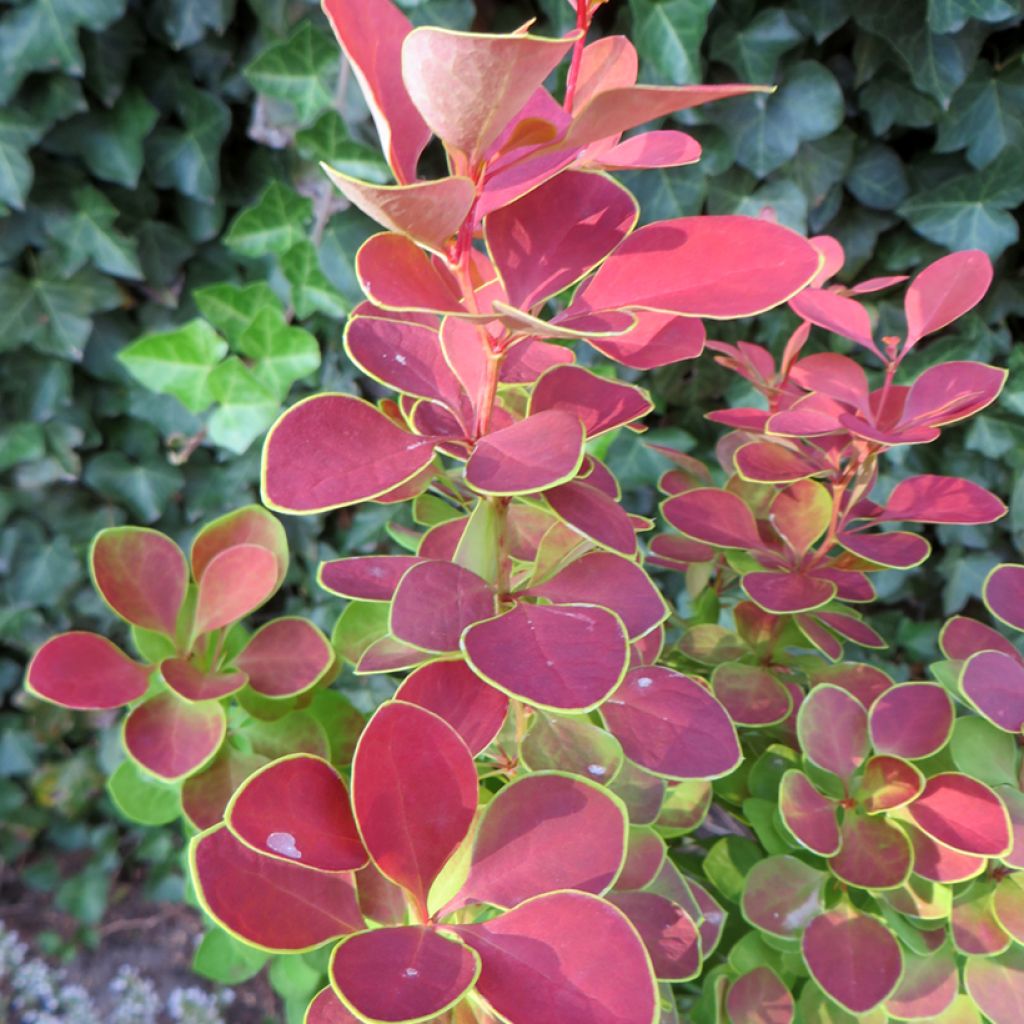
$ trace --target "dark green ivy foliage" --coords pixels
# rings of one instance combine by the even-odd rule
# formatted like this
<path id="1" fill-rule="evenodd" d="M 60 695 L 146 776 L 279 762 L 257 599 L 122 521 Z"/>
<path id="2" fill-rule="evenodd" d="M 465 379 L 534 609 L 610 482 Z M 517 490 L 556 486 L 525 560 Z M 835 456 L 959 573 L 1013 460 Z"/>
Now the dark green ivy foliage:
<path id="1" fill-rule="evenodd" d="M 83 554 L 95 530 L 119 522 L 155 525 L 185 542 L 197 522 L 256 497 L 260 438 L 285 403 L 314 390 L 374 390 L 356 381 L 339 348 L 344 316 L 359 297 L 351 257 L 373 226 L 334 195 L 317 165 L 321 159 L 359 177 L 387 181 L 366 111 L 318 9 L 306 0 L 18 0 L 0 3 L 0 692 L 0 859 L 36 854 L 29 881 L 49 889 L 88 926 L 103 914 L 107 879 L 126 851 L 166 866 L 155 883 L 173 892 L 172 841 L 119 836 L 99 802 L 116 744 L 82 745 L 73 716 L 53 708 L 22 716 L 14 706 L 24 658 L 43 638 L 69 626 L 111 628 L 88 583 Z M 1024 199 L 1024 81 L 1021 0 L 617 0 L 602 10 L 600 30 L 628 32 L 640 52 L 642 80 L 665 83 L 737 80 L 775 83 L 777 92 L 713 105 L 679 119 L 705 146 L 698 166 L 628 176 L 649 220 L 707 212 L 773 215 L 801 231 L 836 234 L 847 250 L 846 279 L 911 271 L 951 248 L 981 247 L 998 261 L 997 287 L 957 334 L 922 347 L 914 371 L 940 359 L 972 358 L 1009 366 L 1013 374 L 999 404 L 941 441 L 890 457 L 893 472 L 937 471 L 968 476 L 1010 499 L 1010 516 L 992 528 L 937 528 L 937 552 L 924 569 L 882 591 L 893 611 L 876 619 L 909 668 L 932 659 L 939 620 L 976 600 L 984 574 L 994 563 L 1024 555 L 1024 349 L 1012 345 L 1012 327 L 1024 310 L 1017 214 Z M 287 524 L 295 554 L 287 600 L 329 629 L 337 609 L 311 582 L 318 559 L 385 546 L 391 509 L 372 505 L 356 514 Z M 660 440 L 707 455 L 720 431 L 701 420 L 707 409 L 743 395 L 707 355 L 682 374 L 670 369 L 644 379 L 658 402 Z M 539 32 L 567 31 L 573 14 L 566 0 L 398 0 L 415 22 L 506 32 L 537 16 Z M 660 460 L 630 436 L 609 440 L 608 457 L 639 511 L 653 509 Z M 49 854 L 60 846 L 98 849 L 87 872 L 62 881 Z M 778 344 L 796 322 L 784 311 L 767 318 L 762 344 Z M 705 614 L 679 597 L 682 615 Z M 882 298 L 883 325 L 896 314 Z"/>

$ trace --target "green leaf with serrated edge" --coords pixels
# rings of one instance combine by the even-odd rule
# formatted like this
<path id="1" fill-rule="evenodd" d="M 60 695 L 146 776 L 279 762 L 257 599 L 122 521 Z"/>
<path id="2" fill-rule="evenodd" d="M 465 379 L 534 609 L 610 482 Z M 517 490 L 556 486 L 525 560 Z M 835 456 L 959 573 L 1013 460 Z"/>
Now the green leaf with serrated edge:
<path id="1" fill-rule="evenodd" d="M 306 237 L 308 223 L 312 216 L 312 201 L 300 195 L 280 181 L 272 181 L 261 195 L 256 204 L 241 211 L 232 223 L 224 237 L 225 244 L 243 257 L 256 258 L 272 253 L 282 254 Z"/>
<path id="2" fill-rule="evenodd" d="M 266 282 L 254 282 L 245 286 L 224 282 L 197 289 L 192 295 L 201 313 L 218 330 L 233 343 L 237 343 L 245 331 L 257 317 L 267 310 L 275 312 L 279 321 L 284 322 L 284 308 L 279 298 Z"/>
<path id="3" fill-rule="evenodd" d="M 703 77 L 700 56 L 700 47 L 706 31 L 708 18 L 715 0 L 628 0 L 633 17 L 632 38 L 641 58 L 659 82 L 681 85 L 700 82 Z"/>
<path id="4" fill-rule="evenodd" d="M 928 0 L 928 25 L 934 33 L 952 33 L 961 30 L 969 19 L 974 19 L 987 22 L 998 22 L 1020 14 L 1020 6 L 1011 0 Z"/>
<path id="5" fill-rule="evenodd" d="M 939 121 L 935 152 L 947 153 L 965 149 L 968 161 L 976 168 L 986 167 L 1007 147 L 1020 147 L 1024 142 L 1024 64 L 1018 59 L 997 72 L 984 60 L 978 61 L 964 85 L 956 92 L 950 105 Z"/>
<path id="6" fill-rule="evenodd" d="M 363 180 L 385 185 L 393 180 L 390 170 L 379 152 L 352 139 L 341 116 L 334 109 L 323 112 L 310 126 L 296 133 L 295 144 L 300 154 L 306 159 L 318 162 L 324 161 L 343 173 Z"/>
<path id="7" fill-rule="evenodd" d="M 959 717 L 955 722 L 949 745 L 949 752 L 953 762 L 958 770 L 992 786 L 1016 783 L 1018 768 L 1018 748 L 1013 736 L 996 727 L 981 717 Z"/>
<path id="8" fill-rule="evenodd" d="M 269 958 L 269 954 L 241 942 L 219 928 L 215 928 L 204 935 L 193 957 L 192 967 L 199 975 L 212 981 L 227 985 L 238 985 L 257 975 Z"/>
<path id="9" fill-rule="evenodd" d="M 265 308 L 254 317 L 252 322 L 241 334 L 237 342 L 237 350 L 254 361 L 250 368 L 253 376 L 271 393 L 283 401 L 293 383 L 313 373 L 320 367 L 321 357 L 320 347 L 315 337 L 301 328 L 287 325 L 276 308 Z"/>
<path id="10" fill-rule="evenodd" d="M 137 280 L 143 276 L 134 241 L 114 226 L 119 216 L 117 209 L 97 188 L 83 187 L 72 192 L 70 208 L 52 210 L 44 214 L 44 222 L 47 232 L 61 249 L 60 268 L 65 275 L 73 274 L 89 262 L 111 276 Z"/>
<path id="11" fill-rule="evenodd" d="M 711 39 L 711 58 L 728 64 L 737 74 L 738 80 L 759 83 L 768 83 L 772 81 L 779 58 L 802 42 L 804 37 L 783 9 L 769 7 L 754 15 L 752 19 L 741 25 L 726 21 L 716 29 Z"/>
<path id="12" fill-rule="evenodd" d="M 154 391 L 175 396 L 189 410 L 196 413 L 203 411 L 215 400 L 210 381 L 212 371 L 228 352 L 228 345 L 204 320 L 194 319 L 176 330 L 146 335 L 122 350 L 117 358 L 137 380 Z"/>
<path id="13" fill-rule="evenodd" d="M 775 95 L 762 94 L 737 98 L 710 110 L 709 116 L 735 139 L 737 163 L 763 178 L 795 156 L 802 142 L 822 138 L 836 130 L 842 122 L 844 111 L 842 91 L 834 76 L 825 66 L 809 61 L 803 61 L 791 67 Z"/>
<path id="14" fill-rule="evenodd" d="M 163 783 L 141 770 L 131 760 L 124 760 L 107 781 L 107 790 L 116 806 L 129 820 L 148 826 L 166 825 L 180 816 L 181 810 L 179 787 Z"/>
<path id="15" fill-rule="evenodd" d="M 304 319 L 317 312 L 333 317 L 345 317 L 348 312 L 348 304 L 323 273 L 316 249 L 310 241 L 301 241 L 280 258 L 281 269 L 292 288 L 292 301 L 297 317 Z"/>
<path id="16" fill-rule="evenodd" d="M 238 357 L 231 356 L 212 370 L 209 379 L 210 392 L 218 406 L 211 415 L 208 424 L 208 436 L 212 442 L 237 454 L 243 454 L 258 437 L 262 436 L 273 422 L 280 410 L 280 401 Z"/>
<path id="17" fill-rule="evenodd" d="M 245 70 L 245 77 L 258 92 L 289 103 L 294 107 L 300 124 L 307 124 L 323 110 L 331 106 L 340 64 L 336 45 L 332 39 L 309 20 L 302 20 L 288 38 L 265 49 Z"/>

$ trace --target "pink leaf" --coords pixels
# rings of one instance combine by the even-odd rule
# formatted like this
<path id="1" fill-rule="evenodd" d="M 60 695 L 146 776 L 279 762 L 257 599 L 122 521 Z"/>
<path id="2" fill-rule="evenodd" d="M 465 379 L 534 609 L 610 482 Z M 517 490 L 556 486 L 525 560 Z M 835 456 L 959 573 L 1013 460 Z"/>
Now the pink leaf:
<path id="1" fill-rule="evenodd" d="M 913 856 L 911 842 L 900 828 L 886 820 L 884 816 L 866 816 L 850 808 L 844 814 L 841 830 L 841 851 L 829 860 L 829 867 L 838 878 L 852 886 L 872 890 L 893 889 L 903 884 L 911 871 Z"/>
<path id="2" fill-rule="evenodd" d="M 132 710 L 124 721 L 123 738 L 128 753 L 141 765 L 153 774 L 167 781 L 175 781 L 196 772 L 212 759 L 223 742 L 227 728 L 223 706 L 214 701 L 191 703 L 183 700 L 170 690 L 149 698 Z"/>
<path id="3" fill-rule="evenodd" d="M 952 361 L 934 366 L 924 371 L 911 385 L 902 410 L 901 424 L 911 426 L 937 427 L 960 421 L 987 407 L 999 396 L 1007 377 L 1007 371 L 981 363 L 965 361 Z"/>
<path id="4" fill-rule="evenodd" d="M 820 576 L 812 576 L 796 571 L 790 572 L 756 572 L 744 574 L 742 581 L 742 586 L 747 595 L 766 611 L 776 614 L 788 614 L 809 611 L 819 608 L 831 601 L 837 592 L 836 583 Z"/>
<path id="5" fill-rule="evenodd" d="M 273 698 L 287 698 L 308 690 L 321 680 L 334 663 L 334 653 L 330 644 L 321 632 L 304 618 L 286 617 L 271 621 L 260 628 L 235 660 L 235 665 L 247 675 L 252 689 L 263 696 Z"/>
<path id="6" fill-rule="evenodd" d="M 458 651 L 461 634 L 472 624 L 491 618 L 495 613 L 495 595 L 489 584 L 475 574 L 454 563 L 442 561 L 423 561 L 406 571 L 395 593 L 391 608 L 390 621 L 391 632 L 400 641 L 433 653 L 446 653 Z"/>
<path id="7" fill-rule="evenodd" d="M 277 584 L 283 582 L 288 566 L 288 543 L 283 526 L 275 516 L 260 505 L 250 505 L 230 512 L 208 523 L 200 529 L 192 543 L 190 557 L 194 579 L 199 580 L 214 557 L 229 548 L 244 544 L 250 544 L 265 548 L 274 555 L 277 563 Z"/>
<path id="8" fill-rule="evenodd" d="M 209 562 L 199 580 L 193 626 L 193 636 L 200 636 L 236 622 L 266 602 L 277 588 L 277 561 L 269 549 L 253 544 L 241 544 L 222 551 Z"/>
<path id="9" fill-rule="evenodd" d="M 303 400 L 284 413 L 268 434 L 263 457 L 263 498 L 270 506 L 295 513 L 311 513 L 365 501 L 386 493 L 419 473 L 433 458 L 434 440 L 409 434 L 369 404 L 346 394 L 323 394 Z"/>
<path id="10" fill-rule="evenodd" d="M 1000 651 L 1019 661 L 1020 655 L 1009 641 L 994 629 L 971 619 L 961 616 L 955 616 L 942 627 L 939 638 L 939 645 L 944 655 L 950 660 L 965 660 L 975 653 L 984 650 Z M 990 580 L 998 570 L 994 570 Z"/>
<path id="11" fill-rule="evenodd" d="M 691 539 L 719 547 L 759 550 L 764 547 L 752 513 L 739 497 L 730 492 L 713 488 L 695 488 L 665 501 L 663 511 L 667 521 Z"/>
<path id="12" fill-rule="evenodd" d="M 796 938 L 824 909 L 823 892 L 828 875 L 790 855 L 776 855 L 757 862 L 748 872 L 741 900 L 741 906 L 745 919 L 759 929 L 786 939 Z"/>
<path id="13" fill-rule="evenodd" d="M 832 801 L 821 795 L 804 773 L 797 770 L 789 770 L 783 775 L 779 791 L 779 810 L 784 824 L 800 844 L 822 856 L 831 856 L 837 853 L 840 847 L 840 836 L 835 807 Z"/>
<path id="14" fill-rule="evenodd" d="M 866 763 L 862 776 L 858 783 L 855 797 L 866 812 L 870 814 L 902 807 L 918 796 L 924 788 L 924 778 L 919 769 L 901 758 L 885 755 L 871 757 Z"/>
<path id="15" fill-rule="evenodd" d="M 760 966 L 743 974 L 729 986 L 726 998 L 726 1008 L 731 1024 L 791 1024 L 795 1012 L 793 996 L 770 967 Z"/>
<path id="16" fill-rule="evenodd" d="M 904 302 L 907 320 L 906 352 L 923 336 L 938 331 L 970 310 L 983 298 L 992 280 L 993 270 L 991 262 L 983 251 L 972 249 L 953 253 L 936 261 L 920 272 L 907 289 Z"/>
<path id="17" fill-rule="evenodd" d="M 889 688 L 875 700 L 870 709 L 870 730 L 873 747 L 877 752 L 913 759 L 926 757 L 940 750 L 948 740 L 953 726 L 954 710 L 948 694 L 942 686 L 928 683 L 909 683 Z"/>
<path id="18" fill-rule="evenodd" d="M 964 973 L 964 983 L 972 1005 L 977 1007 L 994 1024 L 1016 1024 L 1024 1013 L 1024 950 L 1015 945 L 997 957 L 967 957 Z"/>
<path id="19" fill-rule="evenodd" d="M 353 761 L 352 794 L 354 811 L 365 846 L 382 873 L 408 890 L 424 911 L 430 885 L 467 834 L 477 805 L 477 777 L 471 754 L 457 733 L 441 717 L 406 702 L 387 702 L 378 709 L 360 738 Z"/>
<path id="20" fill-rule="evenodd" d="M 914 872 L 926 879 L 944 884 L 962 882 L 975 877 L 985 870 L 988 862 L 985 858 L 966 854 L 942 845 L 911 824 L 907 824 L 907 830 L 914 848 Z"/>
<path id="21" fill-rule="evenodd" d="M 992 614 L 1011 627 L 1020 630 L 1024 630 L 1024 566 L 1012 564 L 1005 564 L 996 567 L 985 581 L 984 598 Z"/>
<path id="22" fill-rule="evenodd" d="M 97 710 L 121 707 L 138 699 L 146 693 L 151 668 L 134 661 L 109 640 L 96 634 L 76 630 L 51 638 L 37 651 L 29 663 L 26 675 L 26 686 L 31 693 L 54 704 L 81 710 Z"/>
<path id="23" fill-rule="evenodd" d="M 318 573 L 318 581 L 323 588 L 336 595 L 355 600 L 385 602 L 391 600 L 403 575 L 415 565 L 419 564 L 424 560 L 416 556 L 400 555 L 371 555 L 346 558 L 321 563 Z"/>
<path id="24" fill-rule="evenodd" d="M 764 726 L 778 723 L 787 717 L 792 707 L 791 695 L 772 673 L 762 667 L 730 662 L 717 666 L 712 675 L 712 688 L 715 696 L 723 705 L 731 718 L 737 725 L 754 726 Z"/>
<path id="25" fill-rule="evenodd" d="M 516 698 L 540 707 L 558 710 L 589 711 L 598 706 L 618 686 L 628 663 L 628 640 L 620 618 L 603 608 L 589 605 L 518 605 L 508 612 L 468 628 L 461 643 L 471 667 L 488 682 Z"/>
<path id="26" fill-rule="evenodd" d="M 316 871 L 253 851 L 233 836 L 222 824 L 194 838 L 190 850 L 192 873 L 200 903 L 213 918 L 234 936 L 270 951 L 295 952 L 311 950 L 327 942 L 366 927 L 357 904 L 351 872 L 331 873 Z"/>
<path id="27" fill-rule="evenodd" d="M 775 443 L 758 441 L 744 445 L 737 450 L 734 457 L 736 468 L 743 478 L 754 482 L 775 483 L 789 483 L 804 479 L 821 472 L 823 468 L 812 459 L 799 452 Z"/>
<path id="28" fill-rule="evenodd" d="M 479 953 L 483 965 L 476 989 L 503 1019 L 513 1024 L 567 1024 L 570 1020 L 595 1024 L 652 1024 L 657 1004 L 655 983 L 646 951 L 635 930 L 619 910 L 594 895 L 576 892 L 561 892 L 539 896 L 489 921 L 454 927 L 461 938 Z"/>
<path id="29" fill-rule="evenodd" d="M 634 325 L 621 334 L 605 337 L 591 335 L 585 339 L 591 346 L 613 361 L 632 368 L 643 370 L 653 369 L 700 356 L 706 337 L 704 325 L 700 320 L 654 310 L 636 309 L 631 311 L 636 318 Z"/>
<path id="30" fill-rule="evenodd" d="M 636 536 L 630 517 L 616 500 L 594 487 L 577 479 L 546 491 L 544 496 L 553 511 L 571 528 L 583 536 L 601 546 L 626 556 L 630 556 L 636 553 Z"/>
<path id="31" fill-rule="evenodd" d="M 903 949 L 903 962 L 904 972 L 898 987 L 884 1005 L 888 1013 L 901 1019 L 941 1020 L 941 1015 L 951 1005 L 959 990 L 959 976 L 955 959 L 948 945 L 926 956 L 918 955 Z"/>
<path id="32" fill-rule="evenodd" d="M 879 521 L 903 521 L 963 525 L 973 525 L 993 522 L 1005 515 L 1006 507 L 995 495 L 969 480 L 933 475 L 922 475 L 901 479 L 891 493 Z"/>
<path id="33" fill-rule="evenodd" d="M 601 709 L 608 728 L 621 742 L 626 756 L 647 770 L 666 777 L 680 779 L 712 779 L 728 774 L 739 762 L 741 755 L 735 729 L 724 708 L 699 682 L 664 667 L 643 666 L 629 672 L 623 684 Z"/>
<path id="34" fill-rule="evenodd" d="M 230 671 L 204 670 L 198 665 L 196 660 L 182 658 L 164 659 L 160 666 L 161 674 L 169 687 L 187 701 L 217 700 L 236 692 L 246 685 L 248 679 L 244 672 Z"/>
<path id="35" fill-rule="evenodd" d="M 955 772 L 937 774 L 929 779 L 921 796 L 908 806 L 908 813 L 915 824 L 935 840 L 959 852 L 981 856 L 1001 857 L 1011 849 L 1010 821 L 1005 808 L 994 791 L 977 780 Z"/>
<path id="36" fill-rule="evenodd" d="M 335 994 L 331 988 L 327 987 L 322 990 L 314 997 L 307 1010 L 303 1024 L 360 1024 L 359 1019 L 352 1015 Z"/>
<path id="37" fill-rule="evenodd" d="M 461 295 L 457 280 L 442 262 L 430 257 L 406 236 L 389 233 L 372 235 L 359 249 L 355 259 L 356 272 L 364 292 L 373 303 L 385 309 L 404 311 L 422 311 L 440 314 L 462 312 Z"/>
<path id="38" fill-rule="evenodd" d="M 830 684 L 820 684 L 812 689 L 801 705 L 797 720 L 797 733 L 803 753 L 813 764 L 844 779 L 849 779 L 865 760 L 869 750 L 867 715 L 862 705 L 846 691 Z"/>
<path id="39" fill-rule="evenodd" d="M 982 651 L 971 656 L 964 666 L 960 682 L 963 693 L 984 717 L 1000 728 L 1017 735 L 1024 724 L 1024 668 L 1018 659 L 997 651 Z"/>
<path id="40" fill-rule="evenodd" d="M 870 319 L 867 311 L 859 302 L 826 289 L 808 288 L 796 295 L 789 303 L 791 309 L 799 316 L 815 325 L 856 342 L 882 359 L 882 355 L 874 341 Z"/>
<path id="41" fill-rule="evenodd" d="M 636 135 L 610 148 L 590 157 L 588 162 L 608 170 L 623 170 L 677 167 L 697 162 L 701 155 L 701 147 L 697 140 L 683 132 L 672 130 L 655 130 Z"/>
<path id="42" fill-rule="evenodd" d="M 223 746 L 209 766 L 184 781 L 181 793 L 183 810 L 189 822 L 196 828 L 201 830 L 208 829 L 222 821 L 225 809 L 232 795 L 252 772 L 267 763 L 267 758 L 261 755 L 240 753 L 228 744 Z"/>
<path id="43" fill-rule="evenodd" d="M 574 415 L 583 422 L 589 439 L 638 420 L 652 411 L 653 405 L 648 395 L 639 388 L 600 377 L 578 366 L 559 366 L 551 369 L 538 380 L 530 398 L 530 414 L 534 415 L 544 410 L 555 409 Z"/>
<path id="44" fill-rule="evenodd" d="M 840 533 L 837 540 L 846 550 L 879 565 L 895 568 L 906 569 L 913 568 L 926 560 L 931 551 L 931 544 L 922 536 L 904 531 L 893 531 L 881 533 Z"/>
<path id="45" fill-rule="evenodd" d="M 655 977 L 664 981 L 685 981 L 697 976 L 701 969 L 701 937 L 697 925 L 682 907 L 663 896 L 652 892 L 612 892 L 606 899 L 623 912 L 637 930 L 650 956 Z"/>

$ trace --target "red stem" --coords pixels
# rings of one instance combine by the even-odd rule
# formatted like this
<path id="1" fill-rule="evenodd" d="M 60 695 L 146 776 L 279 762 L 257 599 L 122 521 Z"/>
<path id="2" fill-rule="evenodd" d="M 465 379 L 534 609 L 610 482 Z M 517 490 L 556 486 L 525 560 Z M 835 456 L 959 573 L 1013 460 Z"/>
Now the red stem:
<path id="1" fill-rule="evenodd" d="M 567 112 L 572 112 L 578 81 L 583 53 L 592 15 L 589 0 L 577 0 L 577 14 L 576 25 L 581 34 L 574 44 L 571 62 L 567 77 L 565 96 L 563 106 Z"/>

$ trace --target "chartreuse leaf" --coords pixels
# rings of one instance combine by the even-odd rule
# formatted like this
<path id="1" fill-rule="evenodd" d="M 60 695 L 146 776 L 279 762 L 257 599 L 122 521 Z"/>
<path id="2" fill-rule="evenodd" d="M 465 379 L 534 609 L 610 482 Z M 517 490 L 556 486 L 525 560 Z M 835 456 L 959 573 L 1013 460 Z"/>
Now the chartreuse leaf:
<path id="1" fill-rule="evenodd" d="M 137 380 L 155 392 L 176 396 L 191 412 L 201 412 L 215 400 L 210 378 L 213 370 L 227 354 L 228 344 L 203 320 L 195 318 L 176 330 L 145 335 L 119 353 L 118 358 Z"/>
<path id="2" fill-rule="evenodd" d="M 306 226 L 312 215 L 312 201 L 300 195 L 283 183 L 275 180 L 268 185 L 255 205 L 244 210 L 235 218 L 224 237 L 224 243 L 242 256 L 256 258 L 272 253 L 283 254 L 306 237 Z"/>
<path id="3" fill-rule="evenodd" d="M 259 312 L 238 339 L 237 350 L 254 361 L 251 367 L 252 375 L 281 402 L 285 399 L 292 384 L 316 371 L 321 363 L 320 347 L 315 337 L 306 330 L 286 324 L 278 310 L 268 307 Z"/>
<path id="4" fill-rule="evenodd" d="M 210 417 L 209 436 L 213 442 L 239 454 L 247 450 L 256 438 L 263 435 L 273 422 L 280 408 L 280 400 L 277 394 L 262 383 L 255 373 L 236 356 L 229 356 L 226 360 L 212 369 L 208 378 L 209 394 L 218 405 Z"/>
<path id="5" fill-rule="evenodd" d="M 107 789 L 117 808 L 129 819 L 140 824 L 152 826 L 167 824 L 179 816 L 181 809 L 179 793 L 177 788 L 161 782 L 144 773 L 131 760 L 126 760 L 116 769 L 107 782 Z"/>
<path id="6" fill-rule="evenodd" d="M 307 124 L 318 114 L 332 104 L 334 86 L 340 65 L 337 47 L 328 35 L 315 26 L 312 21 L 303 19 L 288 38 L 267 48 L 244 70 L 245 77 L 258 92 L 289 103 L 294 107 L 300 123 Z"/>
<path id="7" fill-rule="evenodd" d="M 194 291 L 193 297 L 202 315 L 232 343 L 237 344 L 242 335 L 264 311 L 269 310 L 277 313 L 279 319 L 283 321 L 283 303 L 265 282 L 259 281 L 244 286 L 226 282 L 207 286 Z"/>
<path id="8" fill-rule="evenodd" d="M 192 967 L 200 975 L 210 980 L 228 985 L 237 985 L 255 976 L 267 962 L 268 954 L 239 941 L 227 932 L 219 928 L 214 928 L 205 934 L 193 958 Z"/>
<path id="9" fill-rule="evenodd" d="M 629 0 L 633 18 L 633 39 L 642 60 L 655 70 L 661 81 L 679 85 L 697 83 L 702 77 L 700 49 L 706 30 L 709 13 L 714 5 L 714 0 Z"/>

